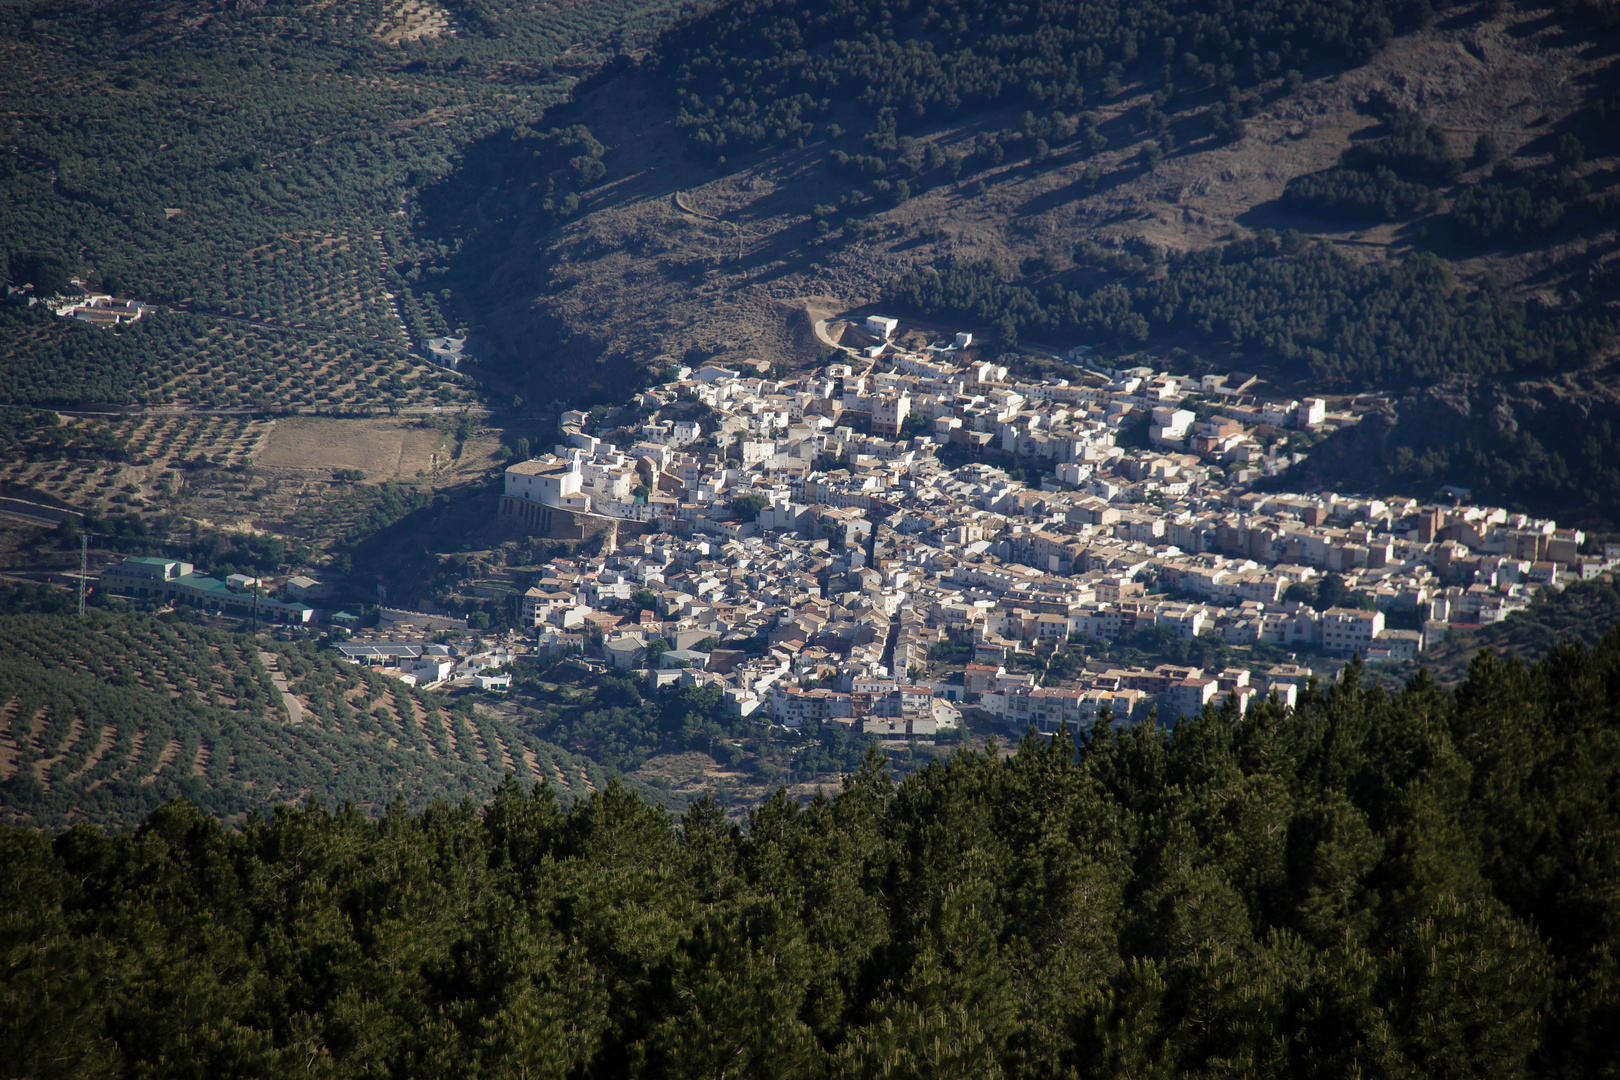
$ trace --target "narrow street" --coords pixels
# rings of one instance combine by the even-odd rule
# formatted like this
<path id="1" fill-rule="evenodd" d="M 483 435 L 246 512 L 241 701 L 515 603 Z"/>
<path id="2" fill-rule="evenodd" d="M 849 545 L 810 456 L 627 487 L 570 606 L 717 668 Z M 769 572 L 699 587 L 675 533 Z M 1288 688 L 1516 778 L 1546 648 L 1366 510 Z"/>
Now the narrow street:
<path id="1" fill-rule="evenodd" d="M 897 612 L 891 619 L 881 662 L 892 677 L 898 681 L 904 673 L 897 672 L 894 667 L 895 655 L 900 629 L 900 620 Z M 877 526 L 875 522 L 873 526 L 867 533 L 865 554 L 867 567 L 874 568 L 877 538 Z"/>
<path id="2" fill-rule="evenodd" d="M 882 658 L 882 663 L 889 671 L 891 676 L 899 680 L 901 673 L 894 672 L 894 658 L 900 630 L 900 624 L 899 615 L 894 615 L 891 619 L 890 625 Z"/>

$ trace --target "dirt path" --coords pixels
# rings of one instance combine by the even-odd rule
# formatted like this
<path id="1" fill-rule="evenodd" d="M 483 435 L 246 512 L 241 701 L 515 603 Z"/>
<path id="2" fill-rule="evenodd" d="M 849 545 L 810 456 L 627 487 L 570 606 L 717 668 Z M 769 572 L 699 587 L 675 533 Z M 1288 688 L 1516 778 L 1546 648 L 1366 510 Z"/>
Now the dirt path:
<path id="1" fill-rule="evenodd" d="M 697 210 L 685 204 L 682 200 L 682 192 L 677 190 L 672 193 L 673 206 L 680 211 L 701 219 L 724 224 L 731 224 L 723 219 Z"/>
<path id="2" fill-rule="evenodd" d="M 280 670 L 277 655 L 260 650 L 259 657 L 269 671 L 272 684 L 280 694 L 291 723 L 301 724 L 303 720 L 303 707 L 296 697 L 291 693 L 285 676 Z"/>
<path id="3" fill-rule="evenodd" d="M 737 242 L 736 261 L 741 262 L 743 258 L 743 230 L 741 226 L 734 222 L 693 209 L 682 201 L 682 193 L 678 189 L 672 193 L 672 202 L 676 209 L 701 220 L 729 226 L 733 229 L 733 235 Z"/>

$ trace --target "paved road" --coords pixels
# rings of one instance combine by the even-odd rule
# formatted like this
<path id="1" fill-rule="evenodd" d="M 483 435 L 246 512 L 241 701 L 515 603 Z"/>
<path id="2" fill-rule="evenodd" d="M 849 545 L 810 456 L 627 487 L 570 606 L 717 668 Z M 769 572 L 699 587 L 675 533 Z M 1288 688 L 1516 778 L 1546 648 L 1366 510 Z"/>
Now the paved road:
<path id="1" fill-rule="evenodd" d="M 76 570 L 6 571 L 0 573 L 0 580 L 28 584 L 53 586 L 71 592 L 76 592 L 78 588 L 78 574 Z M 88 585 L 93 588 L 98 581 L 98 577 L 92 574 L 86 580 Z"/>
<path id="2" fill-rule="evenodd" d="M 77 513 L 15 498 L 0 497 L 0 515 L 44 525 L 54 526 L 67 517 L 79 518 Z"/>
<path id="3" fill-rule="evenodd" d="M 828 319 L 813 320 L 813 332 L 818 341 L 832 348 L 843 351 L 864 361 L 865 357 L 861 356 L 853 350 L 831 339 L 827 330 Z"/>

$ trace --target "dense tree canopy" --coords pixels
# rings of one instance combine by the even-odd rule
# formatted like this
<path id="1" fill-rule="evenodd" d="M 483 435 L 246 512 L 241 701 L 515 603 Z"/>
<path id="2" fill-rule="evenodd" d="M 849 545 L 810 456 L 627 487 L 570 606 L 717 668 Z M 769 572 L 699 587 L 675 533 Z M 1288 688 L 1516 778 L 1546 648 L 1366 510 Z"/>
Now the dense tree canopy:
<path id="1" fill-rule="evenodd" d="M 1522 241 L 1543 236 L 1560 224 L 1570 206 L 1587 195 L 1587 184 L 1575 178 L 1567 168 L 1554 173 L 1543 170 L 1514 168 L 1511 163 L 1503 163 L 1494 170 L 1491 180 L 1463 188 L 1453 200 L 1450 214 L 1454 236 L 1473 246 Z"/>
<path id="2" fill-rule="evenodd" d="M 1163 335 L 1185 332 L 1241 352 L 1244 363 L 1311 380 L 1324 388 L 1357 389 L 1434 381 L 1459 372 L 1490 375 L 1555 371 L 1587 362 L 1613 339 L 1609 320 L 1562 315 L 1532 319 L 1522 306 L 1486 292 L 1459 287 L 1447 263 L 1429 254 L 1415 255 L 1396 262 L 1367 264 L 1338 255 L 1330 245 L 1262 232 L 1256 238 L 1171 258 L 1162 278 L 1082 292 L 1055 282 L 1041 291 L 1004 280 L 1005 271 L 992 261 L 954 262 L 942 270 L 922 267 L 895 279 L 884 290 L 884 301 L 899 310 L 1005 327 L 1004 332 L 1058 344 L 1076 341 L 1133 350 Z"/>
<path id="3" fill-rule="evenodd" d="M 232 833 L 185 802 L 162 806 L 135 832 L 0 832 L 0 933 L 8 959 L 0 983 L 7 1072 L 31 1077 L 156 1075 L 733 1076 L 1607 1076 L 1619 1060 L 1620 973 L 1612 947 L 1620 932 L 1620 634 L 1590 652 L 1563 648 L 1529 669 L 1482 654 L 1454 695 L 1421 676 L 1396 695 L 1361 687 L 1354 666 L 1331 688 L 1311 687 L 1297 710 L 1210 711 L 1173 729 L 1097 727 L 1080 743 L 1027 741 L 1014 758 L 966 753 L 895 784 L 874 755 L 835 798 L 768 801 L 739 829 L 708 803 L 675 820 L 616 785 L 565 811 L 548 791 L 509 782 L 484 811 L 441 804 L 416 817 L 397 805 L 373 822 L 355 810 L 285 809 Z"/>
<path id="4" fill-rule="evenodd" d="M 1424 184 L 1405 181 L 1387 167 L 1377 166 L 1368 171 L 1337 167 L 1299 177 L 1289 182 L 1285 189 L 1283 202 L 1293 208 L 1316 211 L 1335 217 L 1359 218 L 1375 221 L 1394 220 L 1435 206 L 1437 202 L 1432 191 Z"/>
<path id="5" fill-rule="evenodd" d="M 1356 141 L 1341 154 L 1340 165 L 1320 172 L 1296 177 L 1287 184 L 1282 200 L 1289 207 L 1337 216 L 1383 221 L 1438 207 L 1439 199 L 1429 185 L 1452 183 L 1461 170 L 1461 163 L 1452 155 L 1446 136 L 1438 127 L 1424 124 L 1415 114 L 1399 111 L 1391 113 L 1376 129 L 1377 135 Z"/>
<path id="6" fill-rule="evenodd" d="M 605 148 L 583 123 L 537 130 L 523 126 L 493 136 L 469 147 L 456 174 L 423 190 L 424 226 L 441 238 L 441 251 L 455 250 L 469 280 L 487 286 L 492 251 L 504 251 L 517 240 L 567 221 L 580 212 L 582 196 L 606 176 Z M 453 260 L 441 259 L 426 268 L 429 274 L 447 272 Z"/>
<path id="7" fill-rule="evenodd" d="M 1401 27 L 1420 19 L 1428 5 L 1392 0 L 1287 3 L 1253 0 L 1218 6 L 1175 0 L 1127 4 L 1112 0 L 1051 0 L 1010 6 L 979 1 L 845 0 L 806 6 L 786 0 L 739 0 L 698 9 L 662 36 L 653 59 L 655 69 L 681 96 L 683 125 L 695 149 L 710 156 L 809 137 L 838 102 L 854 102 L 877 121 L 872 131 L 943 120 L 965 110 L 1025 101 L 1036 107 L 1078 108 L 1090 93 L 1114 91 L 1126 67 L 1174 64 L 1195 86 L 1251 84 L 1305 63 L 1312 54 L 1334 63 L 1365 59 Z"/>
<path id="8" fill-rule="evenodd" d="M 1354 491 L 1393 493 L 1429 492 L 1449 483 L 1472 489 L 1477 499 L 1521 511 L 1533 510 L 1579 528 L 1610 531 L 1620 525 L 1620 420 L 1614 402 L 1606 394 L 1572 395 L 1567 401 L 1485 383 L 1448 387 L 1434 396 L 1461 395 L 1454 404 L 1437 410 L 1423 392 L 1396 400 L 1392 412 L 1370 414 L 1361 423 L 1328 436 L 1312 450 L 1308 468 L 1317 483 L 1350 485 Z"/>

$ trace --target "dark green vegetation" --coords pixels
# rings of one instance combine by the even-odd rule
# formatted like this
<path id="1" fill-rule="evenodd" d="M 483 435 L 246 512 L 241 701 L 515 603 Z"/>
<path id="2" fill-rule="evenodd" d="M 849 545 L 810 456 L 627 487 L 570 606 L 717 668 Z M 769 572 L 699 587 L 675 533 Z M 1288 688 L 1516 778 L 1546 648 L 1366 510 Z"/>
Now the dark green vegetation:
<path id="1" fill-rule="evenodd" d="M 1341 156 L 1341 165 L 1323 172 L 1298 177 L 1286 186 L 1282 202 L 1292 208 L 1377 221 L 1394 219 L 1439 206 L 1439 199 L 1429 184 L 1449 184 L 1455 180 L 1463 167 L 1452 155 L 1445 134 L 1437 127 L 1425 125 L 1413 113 L 1395 112 L 1385 121 L 1383 135 L 1353 143 Z"/>
<path id="2" fill-rule="evenodd" d="M 1318 613 L 1333 608 L 1373 610 L 1376 605 L 1372 595 L 1348 588 L 1341 575 L 1328 571 L 1319 581 L 1298 582 L 1289 586 L 1284 595 L 1285 601 L 1298 601 L 1310 604 Z"/>
<path id="3" fill-rule="evenodd" d="M 1547 238 L 1572 208 L 1600 220 L 1612 218 L 1617 204 L 1611 177 L 1595 173 L 1594 178 L 1604 190 L 1594 197 L 1591 183 L 1575 174 L 1586 158 L 1588 141 L 1602 149 L 1613 149 L 1611 117 L 1620 99 L 1600 96 L 1557 137 L 1548 166 L 1531 168 L 1514 161 L 1499 162 L 1488 176 L 1456 185 L 1466 167 L 1442 130 L 1409 112 L 1393 110 L 1344 152 L 1339 166 L 1290 180 L 1280 202 L 1291 210 L 1354 220 L 1389 221 L 1442 209 L 1441 189 L 1452 189 L 1449 217 L 1452 237 L 1475 248 L 1515 245 Z M 1477 138 L 1469 165 L 1490 166 L 1500 154 L 1495 138 L 1484 133 Z"/>
<path id="4" fill-rule="evenodd" d="M 524 126 L 487 139 L 468 149 L 455 176 L 425 190 L 421 200 L 433 228 L 460 248 L 465 259 L 475 260 L 511 238 L 512 231 L 522 226 L 544 230 L 572 219 L 581 207 L 581 195 L 606 177 L 605 148 L 584 125 L 538 131 Z M 449 272 L 446 266 L 429 267 L 429 274 Z"/>
<path id="5" fill-rule="evenodd" d="M 117 435 L 110 425 L 73 427 L 64 424 L 55 412 L 0 409 L 0 450 L 9 462 L 63 461 L 122 462 L 129 458 L 129 447 Z"/>
<path id="6" fill-rule="evenodd" d="M 1591 652 L 1561 648 L 1530 670 L 1482 655 L 1454 696 L 1420 678 L 1395 695 L 1359 687 L 1355 670 L 1328 693 L 1313 688 L 1293 715 L 1265 706 L 1244 719 L 1212 710 L 1169 733 L 1149 725 L 1091 733 L 1077 760 L 1067 743 L 1025 744 L 1013 759 L 967 753 L 894 785 L 875 756 L 833 799 L 768 801 L 738 830 L 712 804 L 695 805 L 679 823 L 616 786 L 564 811 L 549 790 L 506 784 L 484 812 L 441 804 L 419 816 L 285 809 L 232 833 L 185 803 L 163 806 L 133 832 L 0 833 L 7 1068 L 29 1077 L 150 1075 L 851 1076 L 1614 1076 L 1620 882 L 1620 635 Z"/>
<path id="7" fill-rule="evenodd" d="M 1091 96 L 1118 97 L 1127 71 L 1160 78 L 1166 88 L 1162 109 L 1175 93 L 1174 78 L 1191 90 L 1250 87 L 1304 65 L 1312 55 L 1334 64 L 1369 58 L 1400 27 L 1411 27 L 1428 11 L 1425 4 L 1377 1 L 1348 4 L 1255 0 L 1219 8 L 1178 0 L 1126 5 L 1106 0 L 1059 0 L 1011 7 L 974 0 L 938 2 L 836 0 L 808 8 L 785 0 L 740 0 L 697 11 L 663 34 L 654 53 L 653 70 L 680 97 L 680 121 L 694 150 L 711 158 L 831 134 L 824 124 L 840 104 L 853 103 L 870 125 L 866 140 L 880 153 L 897 151 L 896 131 L 938 124 L 973 111 L 1020 102 L 1036 109 L 1079 110 Z"/>
<path id="8" fill-rule="evenodd" d="M 1194 666 L 1209 672 L 1230 668 L 1248 669 L 1257 673 L 1274 664 L 1289 662 L 1291 650 L 1268 644 L 1230 645 L 1215 634 L 1184 638 L 1166 627 L 1148 627 L 1107 640 L 1078 636 L 1050 646 L 1037 645 L 1030 651 L 1008 656 L 1008 671 L 1034 673 L 1042 686 L 1057 687 L 1071 685 L 1084 676 L 1088 665 L 1100 662 L 1115 667 L 1153 667 L 1163 664 Z M 938 646 L 930 659 L 961 664 L 972 658 Z M 1321 663 L 1333 670 L 1342 665 L 1342 657 L 1321 656 L 1320 660 L 1307 658 L 1307 663 Z M 1150 706 L 1129 720 L 1146 720 Z"/>
<path id="9" fill-rule="evenodd" d="M 1336 168 L 1299 177 L 1289 182 L 1283 196 L 1285 205 L 1337 217 L 1360 218 L 1375 221 L 1393 220 L 1436 207 L 1438 202 L 1433 192 L 1423 184 L 1405 181 L 1387 167 L 1377 166 L 1370 171 Z"/>
<path id="10" fill-rule="evenodd" d="M 1465 677 L 1469 663 L 1479 650 L 1487 647 L 1497 655 L 1527 663 L 1547 654 L 1560 642 L 1571 642 L 1594 648 L 1620 621 L 1620 590 L 1610 578 L 1571 584 L 1557 594 L 1542 593 L 1526 609 L 1513 613 L 1506 620 L 1471 630 L 1453 630 L 1441 644 L 1423 654 L 1423 662 L 1442 682 L 1456 682 Z"/>
<path id="11" fill-rule="evenodd" d="M 105 827 L 133 824 L 164 801 L 182 796 L 221 819 L 240 822 L 251 811 L 312 796 L 331 806 L 347 800 L 374 814 L 398 794 L 417 809 L 438 798 L 485 800 L 508 771 L 530 780 L 547 779 L 565 794 L 581 796 L 607 778 L 594 763 L 563 751 L 464 699 L 457 704 L 345 663 L 310 643 L 279 643 L 207 629 L 180 618 L 94 612 L 87 619 L 47 609 L 65 607 L 48 594 L 29 604 L 16 597 L 7 606 L 36 609 L 0 618 L 0 797 L 4 820 L 58 829 L 82 822 Z M 271 651 L 292 689 L 307 704 L 300 723 L 292 723 L 260 654 Z"/>
<path id="12" fill-rule="evenodd" d="M 790 732 L 754 718 L 729 714 L 720 687 L 678 687 L 647 695 L 633 679 L 587 673 L 565 661 L 537 675 L 521 668 L 511 699 L 525 707 L 524 726 L 538 736 L 629 777 L 659 755 L 696 751 L 711 757 L 718 768 L 738 770 L 755 789 L 781 783 L 813 783 L 826 774 L 855 771 L 870 739 L 840 723 L 808 724 L 799 732 Z M 899 766 L 908 769 L 949 750 L 921 746 L 900 755 Z M 958 740 L 943 736 L 937 742 L 953 744 Z"/>
<path id="13" fill-rule="evenodd" d="M 1255 238 L 1170 258 L 1162 276 L 1116 289 L 1077 291 L 1056 282 L 1042 290 L 1006 282 L 1004 268 L 987 260 L 914 270 L 887 285 L 883 301 L 901 310 L 998 326 L 1003 340 L 1027 336 L 1053 342 L 1078 340 L 1126 350 L 1185 341 L 1203 348 L 1225 347 L 1240 355 L 1243 363 L 1323 389 L 1364 389 L 1432 382 L 1457 374 L 1526 375 L 1568 370 L 1588 362 L 1612 344 L 1614 327 L 1608 318 L 1565 315 L 1532 317 L 1522 304 L 1460 285 L 1448 263 L 1429 254 L 1387 263 L 1362 263 L 1294 234 L 1260 234 Z"/>
<path id="14" fill-rule="evenodd" d="M 242 322 L 171 311 L 153 314 L 115 333 L 74 320 L 56 318 L 49 311 L 0 305 L 0 404 L 190 404 L 204 407 L 288 411 L 300 408 L 345 411 L 377 406 L 416 407 L 466 402 L 473 396 L 466 382 L 406 356 L 400 344 L 343 332 L 327 333 L 269 329 Z"/>
<path id="15" fill-rule="evenodd" d="M 0 51 L 8 74 L 0 93 L 0 227 L 14 282 L 72 272 L 116 293 L 288 326 L 390 359 L 402 359 L 405 345 L 464 323 L 457 299 L 431 269 L 443 252 L 415 239 L 408 216 L 398 216 L 407 193 L 450 171 L 452 157 L 493 131 L 532 121 L 566 92 L 569 65 L 585 65 L 655 30 L 662 3 L 616 0 L 559 8 L 481 0 L 408 6 L 376 0 L 338 4 L 218 4 L 185 0 L 89 7 L 65 0 L 0 1 Z M 145 380 L 167 381 L 184 361 L 148 332 L 119 336 L 91 332 L 5 360 L 0 397 L 12 401 L 163 399 Z M 27 367 L 53 363 L 53 347 L 72 363 L 54 376 Z M 171 321 L 169 333 L 203 337 L 199 323 Z M 229 364 L 230 349 L 217 342 L 205 360 Z M 320 372 L 321 362 L 298 358 L 305 372 Z M 373 385 L 361 396 L 379 401 L 387 392 Z M 403 327 L 383 293 L 395 294 Z M 421 21 L 442 15 L 438 29 Z"/>
<path id="16" fill-rule="evenodd" d="M 1164 627 L 1148 627 L 1110 641 L 1092 643 L 1087 653 L 1095 658 L 1101 658 L 1116 666 L 1154 666 L 1161 664 L 1189 665 L 1213 671 L 1230 667 L 1255 669 L 1287 660 L 1287 651 L 1275 646 L 1259 643 L 1243 646 L 1231 646 L 1216 635 L 1204 635 L 1188 639 L 1179 637 Z M 1053 673 L 1061 673 L 1065 665 L 1055 661 L 1052 668 Z"/>
<path id="17" fill-rule="evenodd" d="M 1556 173 L 1532 169 L 1518 169 L 1505 162 L 1494 170 L 1490 181 L 1468 186 L 1458 193 L 1451 205 L 1451 219 L 1454 236 L 1466 243 L 1480 246 L 1515 243 L 1546 235 L 1561 223 L 1569 207 L 1588 195 L 1589 188 L 1586 182 L 1575 178 L 1566 170 Z"/>
<path id="18" fill-rule="evenodd" d="M 10 253 L 7 262 L 8 281 L 19 286 L 31 285 L 38 296 L 48 296 L 59 292 L 68 286 L 71 276 L 70 268 L 62 256 L 48 252 L 18 250 Z"/>
<path id="19" fill-rule="evenodd" d="M 1430 389 L 1406 396 L 1317 444 L 1301 475 L 1288 475 L 1280 483 L 1291 485 L 1314 482 L 1358 492 L 1425 494 L 1451 483 L 1472 490 L 1475 500 L 1554 517 L 1561 523 L 1591 529 L 1613 529 L 1620 520 L 1620 409 L 1610 388 L 1586 379 L 1568 382 L 1538 381 L 1503 387 L 1486 382 Z"/>
<path id="20" fill-rule="evenodd" d="M 559 228 L 589 211 L 595 189 L 611 179 L 608 150 L 576 116 L 571 101 L 547 113 L 546 124 L 504 129 L 467 148 L 450 174 L 421 190 L 418 232 L 421 257 L 415 271 L 462 296 L 471 315 L 482 326 L 500 326 L 536 294 L 545 295 L 584 279 L 568 258 L 548 249 Z M 505 340 L 519 362 L 481 367 L 485 377 L 500 377 L 538 402 L 565 395 L 576 401 L 619 403 L 653 379 L 625 357 L 602 357 L 587 329 L 554 318 L 524 332 L 522 341 Z M 627 65 L 620 61 L 606 70 L 617 73 Z M 607 76 L 600 72 L 587 82 L 594 85 Z"/>
<path id="21" fill-rule="evenodd" d="M 733 499 L 730 505 L 731 512 L 737 517 L 746 518 L 753 518 L 763 509 L 769 505 L 769 500 L 763 495 L 743 495 Z"/>

